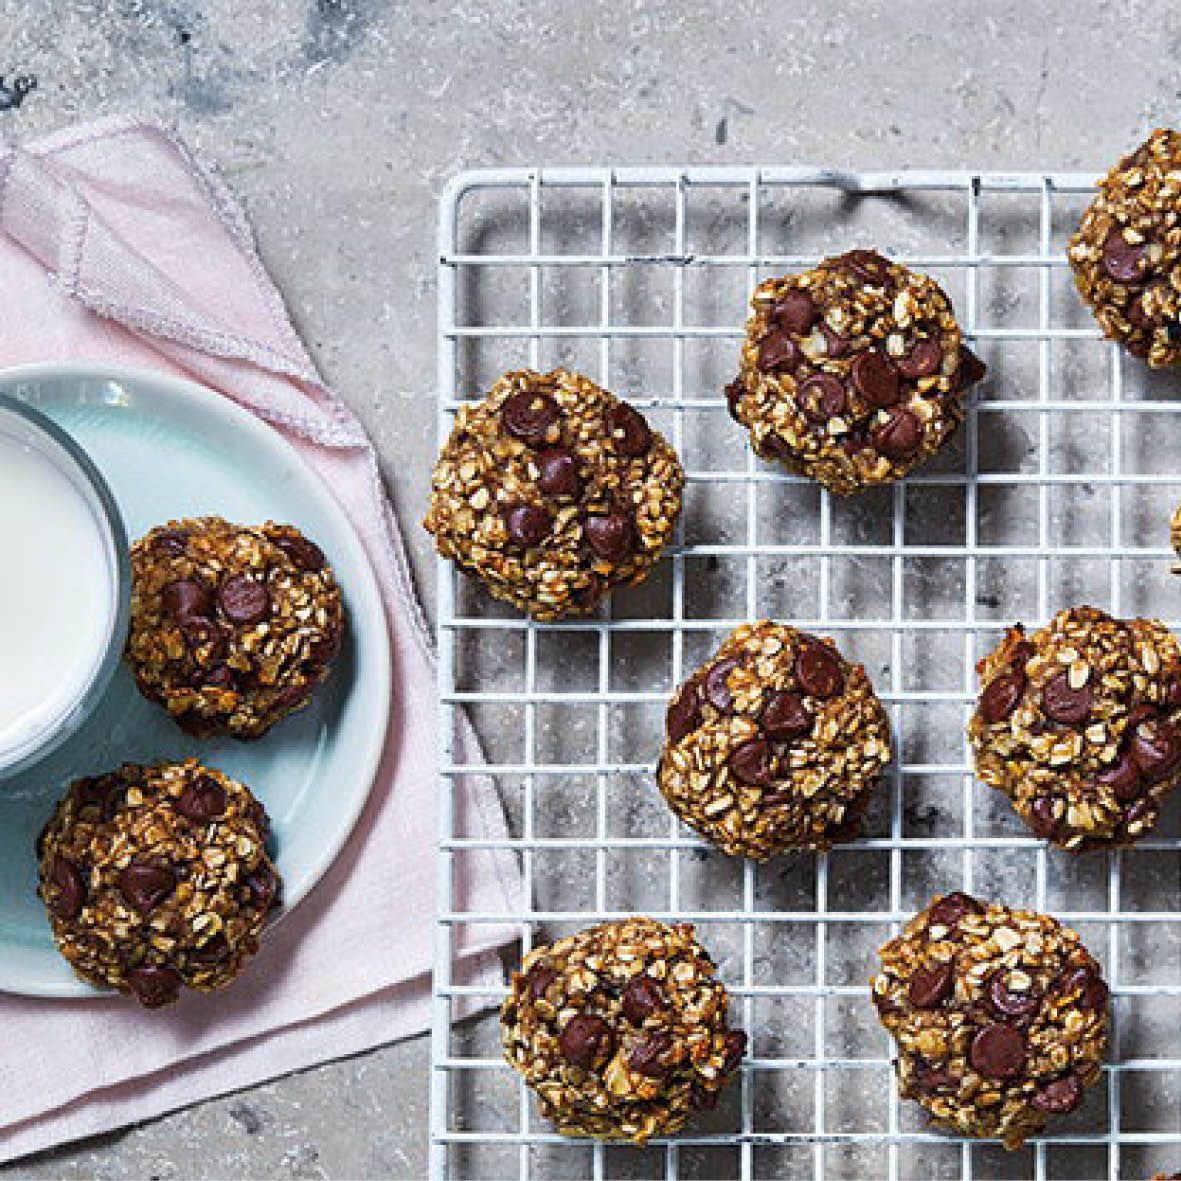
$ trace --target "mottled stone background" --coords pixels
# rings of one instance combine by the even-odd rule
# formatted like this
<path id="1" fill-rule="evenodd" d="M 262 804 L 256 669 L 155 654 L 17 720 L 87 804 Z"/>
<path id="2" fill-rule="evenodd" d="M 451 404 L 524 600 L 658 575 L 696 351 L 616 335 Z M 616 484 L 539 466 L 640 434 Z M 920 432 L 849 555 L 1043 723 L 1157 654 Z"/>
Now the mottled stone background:
<path id="1" fill-rule="evenodd" d="M 1110 161 L 1156 123 L 1174 121 L 1181 92 L 1181 11 L 1168 0 L 930 3 L 925 0 L 751 3 L 552 1 L 546 4 L 343 0 L 0 0 L 0 74 L 37 78 L 24 98 L 0 88 L 0 132 L 21 138 L 101 114 L 138 111 L 174 120 L 194 148 L 218 167 L 248 207 L 265 257 L 327 378 L 361 414 L 380 444 L 387 478 L 405 526 L 424 598 L 431 600 L 429 553 L 414 522 L 421 515 L 434 433 L 434 204 L 445 178 L 464 167 L 500 164 L 631 162 L 820 162 L 857 168 L 942 166 L 1090 168 Z M 420 1038 L 220 1100 L 6 1170 L 12 1177 L 416 1177 L 425 1171 L 427 1045 Z M 492 1045 L 487 1020 L 471 1044 Z"/>

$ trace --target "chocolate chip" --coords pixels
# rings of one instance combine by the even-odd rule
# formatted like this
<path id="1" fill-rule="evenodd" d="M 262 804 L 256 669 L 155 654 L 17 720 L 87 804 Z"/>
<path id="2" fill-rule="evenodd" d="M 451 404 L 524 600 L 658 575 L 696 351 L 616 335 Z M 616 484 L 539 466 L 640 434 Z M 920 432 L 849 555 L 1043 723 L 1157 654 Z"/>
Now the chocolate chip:
<path id="1" fill-rule="evenodd" d="M 219 661 L 225 656 L 228 650 L 228 636 L 226 627 L 212 619 L 195 617 L 186 620 L 179 625 L 187 647 L 193 652 L 203 649 L 202 662 Z M 201 683 L 204 683 L 204 672 L 200 668 L 196 670 Z"/>
<path id="2" fill-rule="evenodd" d="M 1025 1038 L 1018 1030 L 1008 1024 L 991 1024 L 980 1030 L 973 1039 L 969 1049 L 969 1060 L 973 1068 L 980 1074 L 992 1079 L 1005 1080 L 1015 1077 L 1020 1073 L 1025 1062 L 1026 1052 Z"/>
<path id="3" fill-rule="evenodd" d="M 963 892 L 955 891 L 946 895 L 930 908 L 929 922 L 949 927 L 955 927 L 960 920 L 969 914 L 981 914 L 984 908 L 979 901 Z"/>
<path id="4" fill-rule="evenodd" d="M 952 994 L 954 983 L 954 971 L 951 962 L 944 962 L 916 970 L 908 983 L 907 996 L 910 1005 L 920 1009 L 932 1009 L 937 1007 Z"/>
<path id="5" fill-rule="evenodd" d="M 832 329 L 827 322 L 822 320 L 820 324 L 820 330 L 826 342 L 826 353 L 829 358 L 836 359 L 846 354 L 849 348 L 849 340 Z"/>
<path id="6" fill-rule="evenodd" d="M 505 516 L 505 525 L 510 543 L 520 548 L 528 548 L 539 544 L 549 535 L 552 524 L 552 517 L 548 510 L 538 505 L 524 503 L 512 507 Z"/>
<path id="7" fill-rule="evenodd" d="M 928 1067 L 918 1071 L 915 1077 L 915 1083 L 920 1090 L 926 1093 L 932 1093 L 950 1088 L 957 1085 L 957 1081 L 948 1069 L 943 1067 Z"/>
<path id="8" fill-rule="evenodd" d="M 958 364 L 955 377 L 957 388 L 966 388 L 983 380 L 987 373 L 987 367 L 972 350 L 965 345 L 961 345 L 959 353 Z"/>
<path id="9" fill-rule="evenodd" d="M 1158 718 L 1140 725 L 1134 731 L 1129 749 L 1131 757 L 1141 774 L 1150 782 L 1156 782 L 1171 776 L 1181 763 L 1181 733 L 1168 722 Z"/>
<path id="10" fill-rule="evenodd" d="M 56 888 L 56 894 L 51 903 L 52 912 L 60 918 L 68 920 L 76 918 L 84 907 L 87 895 L 87 888 L 81 872 L 75 864 L 64 857 L 56 856 L 50 866 L 49 883 Z"/>
<path id="11" fill-rule="evenodd" d="M 612 564 L 622 564 L 633 554 L 637 543 L 635 527 L 630 517 L 620 512 L 612 512 L 605 515 L 591 516 L 585 518 L 583 527 L 587 542 L 598 557 Z"/>
<path id="12" fill-rule="evenodd" d="M 192 960 L 201 964 L 216 964 L 225 962 L 230 956 L 231 948 L 223 933 L 219 932 L 203 944 L 189 953 Z"/>
<path id="13" fill-rule="evenodd" d="M 1167 682 L 1164 695 L 1164 705 L 1171 710 L 1181 705 L 1181 677 L 1173 677 Z"/>
<path id="14" fill-rule="evenodd" d="M 223 613 L 233 624 L 241 626 L 253 626 L 263 621 L 270 615 L 271 607 L 270 595 L 265 584 L 245 575 L 231 575 L 222 582 L 218 591 L 218 602 Z"/>
<path id="15" fill-rule="evenodd" d="M 979 702 L 981 717 L 987 725 L 994 725 L 1008 718 L 1016 707 L 1024 692 L 1025 678 L 1023 674 L 1015 672 L 1006 672 L 994 677 L 982 691 Z"/>
<path id="16" fill-rule="evenodd" d="M 1138 767 L 1129 751 L 1124 751 L 1119 754 L 1115 763 L 1108 769 L 1097 776 L 1098 782 L 1110 788 L 1118 799 L 1126 802 L 1139 798 L 1144 792 L 1144 784 Z"/>
<path id="17" fill-rule="evenodd" d="M 126 978 L 128 986 L 139 1002 L 146 1008 L 158 1008 L 174 1002 L 179 995 L 181 984 L 181 977 L 174 969 L 159 965 L 147 965 L 128 972 Z"/>
<path id="18" fill-rule="evenodd" d="M 1035 835 L 1043 839 L 1053 839 L 1057 834 L 1059 827 L 1059 820 L 1055 814 L 1055 803 L 1053 798 L 1048 796 L 1038 796 L 1032 802 L 1029 809 L 1028 823 Z"/>
<path id="19" fill-rule="evenodd" d="M 819 423 L 824 423 L 845 411 L 847 403 L 845 388 L 841 380 L 834 375 L 825 373 L 811 375 L 797 388 L 796 399 L 802 411 L 809 420 Z"/>
<path id="20" fill-rule="evenodd" d="M 1078 688 L 1074 688 L 1070 685 L 1069 674 L 1063 671 L 1052 678 L 1042 689 L 1041 700 L 1044 713 L 1053 720 L 1063 724 L 1074 725 L 1084 721 L 1088 717 L 1093 699 L 1093 691 L 1089 681 Z"/>
<path id="21" fill-rule="evenodd" d="M 724 387 L 724 393 L 726 398 L 728 411 L 733 420 L 738 421 L 738 404 L 745 392 L 740 378 L 737 378 Z"/>
<path id="22" fill-rule="evenodd" d="M 323 569 L 326 564 L 325 555 L 318 545 L 301 535 L 282 534 L 271 538 L 275 546 L 283 552 L 296 567 L 305 571 L 314 572 Z"/>
<path id="23" fill-rule="evenodd" d="M 699 692 L 697 683 L 691 680 L 682 687 L 668 708 L 666 716 L 666 730 L 669 740 L 675 745 L 701 725 L 702 717 Z"/>
<path id="24" fill-rule="evenodd" d="M 179 579 L 168 584 L 163 588 L 161 601 L 164 611 L 177 622 L 182 624 L 195 619 L 208 617 L 213 607 L 212 595 L 204 585 L 192 579 Z"/>
<path id="25" fill-rule="evenodd" d="M 797 335 L 804 335 L 810 330 L 819 316 L 819 309 L 806 291 L 796 289 L 787 292 L 771 310 L 771 319 L 787 332 Z"/>
<path id="26" fill-rule="evenodd" d="M 769 695 L 760 717 L 761 727 L 768 736 L 777 740 L 793 739 L 811 730 L 813 718 L 799 694 L 787 691 L 774 691 Z"/>
<path id="27" fill-rule="evenodd" d="M 117 876 L 117 885 L 122 896 L 131 907 L 142 914 L 148 914 L 173 893 L 177 883 L 174 871 L 170 868 L 153 864 L 131 861 Z"/>
<path id="28" fill-rule="evenodd" d="M 763 373 L 788 371 L 798 363 L 800 356 L 800 349 L 783 331 L 775 330 L 761 340 L 757 360 L 757 367 Z"/>
<path id="29" fill-rule="evenodd" d="M 1152 331 L 1156 326 L 1156 320 L 1146 312 L 1141 296 L 1137 295 L 1131 299 L 1125 310 L 1126 318 L 1131 326 L 1142 331 Z"/>
<path id="30" fill-rule="evenodd" d="M 750 785 L 767 785 L 771 780 L 771 751 L 768 743 L 761 739 L 754 739 L 741 744 L 732 750 L 726 762 L 731 772 L 740 782 Z"/>
<path id="31" fill-rule="evenodd" d="M 728 681 L 730 673 L 742 663 L 736 657 L 726 657 L 712 665 L 705 674 L 704 683 L 704 693 L 706 701 L 722 714 L 732 710 L 733 700 Z"/>
<path id="32" fill-rule="evenodd" d="M 889 261 L 876 251 L 868 249 L 853 249 L 837 257 L 834 261 L 866 283 L 873 285 L 883 285 L 890 280 Z"/>
<path id="33" fill-rule="evenodd" d="M 246 877 L 245 884 L 254 903 L 260 909 L 267 909 L 278 904 L 278 880 L 267 862 L 262 861 Z"/>
<path id="34" fill-rule="evenodd" d="M 851 371 L 853 385 L 871 407 L 882 408 L 892 406 L 898 401 L 900 394 L 899 374 L 893 363 L 883 352 L 874 349 L 861 354 L 854 360 Z"/>
<path id="35" fill-rule="evenodd" d="M 559 1036 L 559 1048 L 564 1057 L 572 1064 L 585 1070 L 590 1070 L 600 1061 L 609 1056 L 613 1048 L 614 1040 L 611 1030 L 606 1021 L 597 1015 L 580 1013 L 573 1016 L 567 1023 Z"/>
<path id="36" fill-rule="evenodd" d="M 724 1057 L 722 1068 L 723 1074 L 730 1074 L 738 1069 L 745 1054 L 748 1042 L 747 1034 L 741 1030 L 731 1030 L 726 1033 L 723 1043 Z"/>
<path id="37" fill-rule="evenodd" d="M 1076 1002 L 1082 1008 L 1094 1011 L 1101 1011 L 1107 1009 L 1109 991 L 1105 983 L 1091 965 L 1083 964 L 1063 972 L 1054 982 L 1052 990 L 1062 996 L 1067 996 L 1077 993 Z"/>
<path id="38" fill-rule="evenodd" d="M 188 539 L 187 534 L 179 530 L 163 529 L 155 532 L 151 537 L 150 546 L 153 552 L 170 556 L 179 556 L 185 553 Z"/>
<path id="39" fill-rule="evenodd" d="M 560 977 L 558 971 L 549 966 L 539 964 L 531 968 L 526 977 L 529 996 L 535 1001 L 543 998 L 551 985 Z"/>
<path id="40" fill-rule="evenodd" d="M 886 411 L 886 418 L 873 427 L 870 436 L 872 444 L 882 455 L 892 459 L 901 459 L 911 456 L 919 447 L 922 440 L 922 429 L 919 419 L 911 410 L 903 407 L 896 407 Z"/>
<path id="41" fill-rule="evenodd" d="M 580 493 L 581 485 L 577 459 L 574 454 L 564 448 L 556 447 L 540 451 L 536 457 L 538 472 L 537 485 L 542 492 L 552 496 L 566 496 L 575 497 Z"/>
<path id="42" fill-rule="evenodd" d="M 1008 985 L 1009 973 L 1004 969 L 997 969 L 990 974 L 985 983 L 986 996 L 995 1015 L 1002 1019 L 1014 1019 L 1021 1020 L 1032 1016 L 1040 1007 L 1040 998 L 1031 991 L 1021 992 L 1011 990 Z"/>
<path id="43" fill-rule="evenodd" d="M 547 394 L 521 391 L 507 399 L 501 408 L 501 418 L 507 433 L 528 445 L 535 446 L 545 442 L 550 429 L 560 418 L 560 408 L 555 400 Z"/>
<path id="44" fill-rule="evenodd" d="M 942 347 L 938 339 L 932 337 L 920 340 L 903 356 L 894 362 L 901 376 L 911 379 L 916 379 L 937 374 L 942 366 Z"/>
<path id="45" fill-rule="evenodd" d="M 1109 277 L 1117 283 L 1128 284 L 1140 282 L 1144 275 L 1146 260 L 1146 250 L 1143 244 L 1128 243 L 1118 228 L 1113 227 L 1109 233 L 1103 248 L 1102 265 Z"/>
<path id="46" fill-rule="evenodd" d="M 673 1064 L 668 1058 L 675 1045 L 672 1036 L 666 1032 L 658 1032 L 641 1041 L 632 1049 L 629 1060 L 630 1068 L 635 1072 L 650 1078 L 662 1078 L 669 1074 L 673 1068 Z"/>
<path id="47" fill-rule="evenodd" d="M 1048 1084 L 1036 1093 L 1031 1100 L 1032 1106 L 1045 1113 L 1059 1115 L 1067 1114 L 1075 1110 L 1081 1103 L 1083 1096 L 1083 1086 L 1076 1075 L 1068 1074 Z"/>
<path id="48" fill-rule="evenodd" d="M 826 645 L 817 640 L 805 644 L 796 655 L 794 663 L 795 676 L 806 693 L 819 698 L 830 698 L 842 692 L 844 687 L 844 676 L 839 660 Z"/>
<path id="49" fill-rule="evenodd" d="M 633 458 L 646 454 L 650 448 L 652 440 L 652 433 L 644 417 L 633 407 L 625 402 L 618 402 L 607 412 L 607 424 L 610 437 L 615 450 L 625 456 Z"/>
<path id="50" fill-rule="evenodd" d="M 227 797 L 224 787 L 212 776 L 204 774 L 185 786 L 176 804 L 177 811 L 187 818 L 197 823 L 207 823 L 218 819 L 224 814 L 227 804 Z"/>
<path id="51" fill-rule="evenodd" d="M 70 793 L 80 814 L 94 811 L 101 820 L 108 821 L 114 816 L 123 800 L 127 785 L 116 775 L 108 774 L 94 777 L 85 777 L 71 783 Z"/>
<path id="52" fill-rule="evenodd" d="M 642 975 L 631 979 L 622 991 L 621 1006 L 624 1015 L 632 1024 L 640 1026 L 650 1017 L 667 1009 L 667 1002 L 661 985 L 650 976 Z"/>

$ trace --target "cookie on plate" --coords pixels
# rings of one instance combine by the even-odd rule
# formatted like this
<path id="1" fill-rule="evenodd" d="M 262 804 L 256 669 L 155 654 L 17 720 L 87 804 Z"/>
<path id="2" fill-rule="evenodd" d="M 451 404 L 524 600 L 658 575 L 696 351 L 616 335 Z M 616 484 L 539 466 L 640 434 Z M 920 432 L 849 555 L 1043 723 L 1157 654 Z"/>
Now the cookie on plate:
<path id="1" fill-rule="evenodd" d="M 887 716 L 862 666 L 844 660 L 834 643 L 767 620 L 738 627 L 713 656 L 684 683 L 668 707 L 665 742 L 658 770 L 658 785 L 668 804 L 681 819 L 726 853 L 762 860 L 791 849 L 821 849 L 856 835 L 868 801 L 890 759 L 891 742 Z"/>
<path id="2" fill-rule="evenodd" d="M 58 948 L 82 979 L 135 997 L 144 1007 L 155 1008 L 176 1001 L 182 987 L 211 992 L 232 983 L 256 951 L 268 912 L 277 905 L 281 879 L 265 848 L 269 824 L 264 808 L 244 785 L 193 760 L 152 767 L 128 764 L 113 772 L 75 780 L 38 839 L 39 894 L 46 906 Z"/>
<path id="3" fill-rule="evenodd" d="M 679 1131 L 694 1110 L 711 1108 L 742 1062 L 747 1035 L 728 1026 L 728 993 L 716 976 L 715 966 L 688 924 L 666 925 L 649 918 L 637 917 L 598 925 L 531 951 L 513 976 L 510 992 L 501 1009 L 502 1042 L 507 1060 L 537 1094 L 543 1114 L 565 1135 L 637 1142 Z"/>
<path id="4" fill-rule="evenodd" d="M 1047 626 L 1027 636 L 1020 624 L 1010 630 L 997 649 L 979 663 L 982 690 L 968 728 L 979 779 L 1004 792 L 1034 833 L 1068 850 L 1131 844 L 1155 825 L 1163 800 L 1181 780 L 1181 645 L 1163 624 L 1149 619 L 1118 620 L 1097 609 L 1077 606 L 1058 613 Z"/>
<path id="5" fill-rule="evenodd" d="M 1181 132 L 1159 128 L 1139 147 L 1113 167 L 1099 185 L 1099 193 L 1084 214 L 1067 248 L 1077 287 L 1107 337 L 1122 343 L 1132 355 L 1145 359 L 1152 368 L 1181 364 Z"/>
<path id="6" fill-rule="evenodd" d="M 131 621 L 126 657 L 142 695 L 163 705 L 186 732 L 202 737 L 223 732 L 242 739 L 257 739 L 281 719 L 306 704 L 313 690 L 326 678 L 344 637 L 345 616 L 340 589 L 321 549 L 293 527 L 269 522 L 259 527 L 242 526 L 211 516 L 173 521 L 152 530 L 132 547 Z"/>
<path id="7" fill-rule="evenodd" d="M 826 260 L 804 273 L 763 281 L 752 297 L 738 376 L 725 390 L 731 415 L 748 429 L 754 449 L 764 459 L 775 460 L 843 495 L 903 477 L 936 452 L 962 420 L 964 390 L 984 376 L 984 365 L 965 347 L 949 300 L 938 283 L 870 250 L 858 249 Z"/>
<path id="8" fill-rule="evenodd" d="M 671 538 L 681 508 L 684 473 L 674 450 L 633 406 L 577 374 L 559 368 L 545 375 L 529 370 L 505 374 L 481 401 L 462 406 L 434 469 L 430 505 L 423 526 L 434 535 L 438 551 L 481 580 L 491 594 L 544 621 L 590 612 L 617 586 L 644 580 Z"/>
<path id="9" fill-rule="evenodd" d="M 902 1097 L 919 1101 L 935 1123 L 969 1137 L 1000 1137 L 1008 1150 L 1019 1149 L 1025 1138 L 1042 1130 L 1050 1118 L 1067 1114 L 1080 1106 L 1086 1089 L 1098 1082 L 1109 1039 L 1108 992 L 1099 966 L 1075 933 L 1047 915 L 988 903 L 957 892 L 937 898 L 880 950 L 881 970 L 870 985 L 881 1022 L 897 1043 L 899 1088 Z"/>

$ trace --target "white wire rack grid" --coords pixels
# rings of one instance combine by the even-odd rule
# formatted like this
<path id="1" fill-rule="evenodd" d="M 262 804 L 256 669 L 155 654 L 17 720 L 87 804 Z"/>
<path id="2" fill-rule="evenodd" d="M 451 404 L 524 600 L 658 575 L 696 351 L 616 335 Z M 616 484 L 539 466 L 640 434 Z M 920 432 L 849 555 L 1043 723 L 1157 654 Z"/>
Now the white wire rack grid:
<path id="1" fill-rule="evenodd" d="M 1100 336 L 1073 293 L 1062 247 L 1093 187 L 1089 174 L 919 171 L 860 175 L 809 167 L 501 169 L 461 174 L 447 186 L 440 208 L 438 383 L 440 440 L 449 433 L 456 408 L 506 368 L 570 363 L 636 402 L 673 438 L 689 473 L 686 519 L 649 595 L 625 590 L 597 618 L 538 626 L 490 602 L 440 561 L 438 595 L 441 792 L 432 1074 L 431 1165 L 433 1176 L 761 1176 L 1138 1177 L 1181 1162 L 1175 1109 L 1181 1090 L 1177 824 L 1169 819 L 1135 850 L 1070 859 L 1034 840 L 993 793 L 974 782 L 962 733 L 975 693 L 975 663 L 1011 621 L 1037 624 L 1071 601 L 1091 601 L 1117 614 L 1174 615 L 1166 514 L 1181 492 L 1165 443 L 1176 444 L 1181 400 Z M 753 1034 L 749 1059 L 723 1107 L 674 1140 L 642 1150 L 561 1140 L 539 1117 L 528 1092 L 499 1058 L 494 1038 L 455 1026 L 454 1007 L 475 992 L 452 979 L 454 939 L 462 927 L 504 921 L 520 924 L 524 949 L 558 933 L 637 911 L 697 923 L 734 997 L 734 1018 Z M 991 891 L 1006 902 L 1051 910 L 1078 928 L 1102 960 L 1115 997 L 1116 1033 L 1103 1084 L 1080 1111 L 1016 1154 L 934 1132 L 895 1093 L 888 1040 L 874 1022 L 866 988 L 874 948 L 938 889 Z M 734 366 L 748 295 L 757 282 L 857 244 L 873 244 L 939 277 L 951 293 L 967 336 L 991 367 L 955 445 L 912 477 L 852 503 L 756 461 L 727 415 L 716 372 Z M 782 867 L 735 863 L 712 853 L 659 807 L 651 778 L 668 694 L 733 625 L 768 614 L 831 635 L 865 662 L 891 714 L 899 754 L 878 814 L 855 844 Z M 525 875 L 527 910 L 509 915 L 465 911 L 453 888 L 462 857 L 489 844 L 464 834 L 452 805 L 456 778 L 475 770 L 456 761 L 450 738 L 458 708 L 474 713 L 511 814 L 511 838 Z"/>

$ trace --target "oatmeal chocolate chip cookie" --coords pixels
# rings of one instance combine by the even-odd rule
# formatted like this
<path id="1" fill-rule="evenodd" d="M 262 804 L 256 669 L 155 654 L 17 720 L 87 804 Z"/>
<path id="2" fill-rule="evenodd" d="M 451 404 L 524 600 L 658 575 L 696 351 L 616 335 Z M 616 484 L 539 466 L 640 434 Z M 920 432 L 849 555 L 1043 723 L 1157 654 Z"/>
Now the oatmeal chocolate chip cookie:
<path id="1" fill-rule="evenodd" d="M 269 522 L 257 528 L 235 525 L 213 516 L 175 521 L 151 531 L 132 547 L 133 584 L 127 658 L 142 695 L 163 705 L 185 731 L 201 737 L 223 732 L 245 740 L 260 737 L 280 719 L 304 705 L 317 685 L 325 679 L 344 638 L 345 618 L 340 589 L 321 549 L 293 527 Z"/>
<path id="2" fill-rule="evenodd" d="M 643 916 L 598 925 L 532 951 L 512 977 L 511 990 L 500 1011 L 505 1058 L 537 1093 L 543 1113 L 565 1135 L 640 1142 L 680 1130 L 693 1110 L 714 1108 L 720 1093 L 738 1069 L 746 1048 L 746 1034 L 728 1027 L 728 992 L 715 977 L 715 966 L 687 923 L 669 926 Z"/>
<path id="3" fill-rule="evenodd" d="M 890 735 L 887 717 L 862 666 L 845 661 L 833 643 L 769 621 L 740 626 L 679 690 L 667 710 L 666 738 L 658 770 L 658 786 L 671 808 L 686 823 L 727 853 L 761 860 L 790 849 L 820 849 L 855 836 L 871 794 L 890 759 Z"/>
<path id="4" fill-rule="evenodd" d="M 1099 193 L 1087 209 L 1067 249 L 1078 290 L 1092 310 L 1106 337 L 1123 343 L 1129 352 L 1156 368 L 1181 364 L 1181 132 L 1159 128 L 1137 149 L 1118 163 L 1099 184 Z"/>
<path id="5" fill-rule="evenodd" d="M 984 365 L 965 347 L 948 298 L 936 282 L 870 250 L 853 250 L 800 274 L 764 281 L 753 294 L 738 377 L 725 389 L 730 412 L 749 431 L 754 449 L 764 459 L 775 460 L 843 495 L 894 480 L 914 469 L 938 450 L 964 416 L 962 401 L 965 388 L 984 377 Z"/>
<path id="6" fill-rule="evenodd" d="M 483 581 L 490 593 L 543 621 L 592 612 L 615 586 L 643 581 L 671 537 L 680 511 L 684 474 L 674 450 L 635 408 L 578 374 L 559 369 L 545 375 L 527 370 L 505 374 L 482 401 L 463 406 L 433 472 L 431 503 L 423 526 L 434 535 L 440 553 Z"/>
<path id="7" fill-rule="evenodd" d="M 268 911 L 278 904 L 280 878 L 264 847 L 269 826 L 265 810 L 244 785 L 191 759 L 183 763 L 150 767 L 128 764 L 117 771 L 74 781 L 38 840 L 39 894 L 47 908 L 57 946 L 81 978 L 97 986 L 114 988 L 152 1009 L 176 1001 L 182 986 L 209 992 L 232 983 L 255 953 Z"/>
<path id="8" fill-rule="evenodd" d="M 969 728 L 979 778 L 1004 792 L 1035 834 L 1069 850 L 1132 843 L 1154 826 L 1163 800 L 1181 779 L 1181 645 L 1160 622 L 1142 619 L 1119 621 L 1092 607 L 1062 610 L 1047 626 L 1027 637 L 1020 624 L 1009 631 L 999 647 L 979 664 L 982 689 Z"/>
<path id="9" fill-rule="evenodd" d="M 1085 1090 L 1099 1079 L 1108 1041 L 1108 992 L 1099 967 L 1075 933 L 1048 916 L 983 902 L 959 892 L 938 898 L 879 950 L 883 969 L 872 981 L 872 995 L 880 1020 L 897 1044 L 900 1094 L 925 1106 L 933 1122 L 969 1137 L 1000 1137 L 1008 1150 L 1018 1149 L 1028 1135 L 1041 1131 L 1050 1116 L 1064 1115 L 1079 1107 Z"/>

